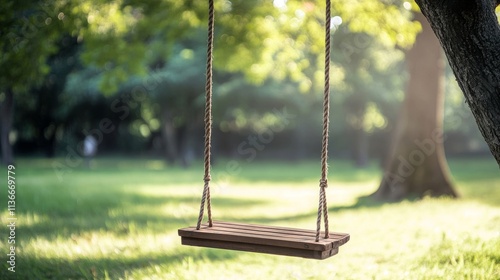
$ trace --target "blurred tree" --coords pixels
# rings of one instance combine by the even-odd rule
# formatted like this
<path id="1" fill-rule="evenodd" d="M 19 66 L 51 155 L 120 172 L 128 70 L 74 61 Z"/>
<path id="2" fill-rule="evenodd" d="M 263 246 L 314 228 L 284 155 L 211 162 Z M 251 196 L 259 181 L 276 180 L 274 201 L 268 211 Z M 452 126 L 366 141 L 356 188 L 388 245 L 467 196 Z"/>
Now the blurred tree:
<path id="1" fill-rule="evenodd" d="M 444 95 L 444 62 L 440 45 L 431 28 L 421 13 L 416 12 L 415 17 L 423 26 L 422 32 L 418 34 L 414 45 L 407 55 L 407 60 L 409 72 L 409 78 L 406 96 L 401 110 L 399 122 L 395 132 L 390 155 L 385 169 L 384 176 L 378 190 L 374 193 L 375 197 L 383 199 L 400 199 L 409 195 L 415 195 L 421 197 L 425 195 L 438 196 L 443 195 L 457 197 L 451 183 L 443 146 L 443 117 Z"/>
<path id="2" fill-rule="evenodd" d="M 47 63 L 51 70 L 39 86 L 31 89 L 33 94 L 36 99 L 35 109 L 31 111 L 32 113 L 34 136 L 37 141 L 37 147 L 44 150 L 45 155 L 49 157 L 55 156 L 56 150 L 56 139 L 57 131 L 61 129 L 64 124 L 64 120 L 58 113 L 58 109 L 62 106 L 60 97 L 64 90 L 68 75 L 79 65 L 78 55 L 79 45 L 75 37 L 63 36 L 56 45 L 58 52 L 48 57 Z M 25 128 L 29 125 L 24 124 L 19 126 Z M 17 102 L 22 104 L 22 101 Z"/>
<path id="3" fill-rule="evenodd" d="M 110 93 L 116 91 L 121 83 L 128 79 L 130 75 L 152 72 L 164 72 L 165 77 L 154 91 L 149 92 L 160 105 L 159 119 L 161 123 L 161 130 L 168 158 L 173 160 L 183 153 L 175 142 L 177 131 L 189 132 L 192 123 L 197 124 L 187 112 L 193 112 L 192 104 L 201 105 L 204 62 L 198 59 L 204 55 L 193 42 L 199 43 L 199 39 L 205 37 L 204 33 L 200 33 L 198 27 L 203 24 L 206 12 L 205 3 L 189 2 L 179 6 L 171 1 L 165 1 L 148 3 L 131 1 L 126 3 L 124 14 L 128 13 L 132 15 L 132 28 L 124 35 L 117 32 L 98 36 L 84 34 L 88 48 L 82 56 L 86 62 L 105 69 L 102 75 L 101 90 Z M 217 32 L 215 54 L 215 68 L 231 72 L 241 72 L 250 82 L 262 85 L 269 79 L 283 80 L 287 79 L 297 84 L 301 92 L 319 92 L 317 85 L 321 85 L 321 61 L 323 34 L 323 1 L 260 1 L 256 2 L 242 1 L 222 1 L 216 3 Z M 391 6 L 383 17 L 376 16 L 378 9 L 391 4 L 372 4 L 368 10 L 358 3 L 355 10 L 338 8 L 340 13 L 345 13 L 357 30 L 368 30 L 389 45 L 399 44 L 403 45 L 411 43 L 413 35 L 418 26 L 408 21 L 403 7 Z M 363 24 L 362 20 L 348 16 L 351 12 L 365 13 L 377 18 L 368 25 Z M 133 57 L 133 66 L 124 67 L 123 60 Z M 177 17 L 181 17 L 185 22 L 179 27 Z M 100 11 L 96 13 L 95 19 L 101 18 Z M 174 41 L 183 45 L 180 50 L 178 46 Z M 96 27 L 86 29 L 95 32 Z M 378 26 L 382 32 L 375 32 Z M 126 40 L 126 45 L 120 42 Z M 181 142 L 190 142 L 185 139 Z"/>
<path id="4" fill-rule="evenodd" d="M 416 0 L 417 3 L 428 20 L 442 45 L 451 67 L 461 88 L 483 136 L 500 167 L 500 71 L 500 31 L 499 20 L 495 13 L 495 8 L 500 4 L 499 0 L 447 1 Z"/>
<path id="5" fill-rule="evenodd" d="M 365 166 L 369 161 L 370 136 L 377 131 L 392 125 L 393 120 L 392 116 L 394 110 L 388 110 L 399 105 L 402 95 L 401 89 L 406 76 L 400 74 L 402 73 L 404 53 L 399 49 L 381 44 L 376 38 L 365 33 L 351 32 L 346 27 L 340 27 L 333 36 L 334 43 L 333 60 L 336 66 L 341 68 L 342 72 L 335 75 L 343 75 L 341 80 L 333 84 L 336 101 L 342 103 L 342 114 L 348 123 L 347 134 L 350 139 L 352 157 L 356 166 L 361 167 Z"/>
<path id="6" fill-rule="evenodd" d="M 10 136 L 15 96 L 25 93 L 31 86 L 38 85 L 45 75 L 50 71 L 46 63 L 47 58 L 56 51 L 55 45 L 59 37 L 62 26 L 60 20 L 54 12 L 54 4 L 44 1 L 4 1 L 0 13 L 0 25 L 2 29 L 0 33 L 0 97 L 1 121 L 0 142 L 2 149 L 2 163 L 9 164 L 13 162 L 13 157 Z"/>
<path id="7" fill-rule="evenodd" d="M 152 130 L 150 126 L 158 127 L 150 112 L 154 108 L 144 86 L 143 77 L 131 76 L 127 82 L 123 83 L 114 95 L 103 95 L 99 88 L 104 74 L 102 70 L 94 67 L 85 67 L 71 73 L 68 77 L 64 92 L 58 99 L 65 105 L 60 107 L 53 113 L 64 121 L 62 128 L 65 132 L 61 144 L 77 147 L 78 143 L 88 134 L 94 134 L 100 146 L 100 152 L 140 152 L 146 143 L 145 136 L 149 136 Z"/>
<path id="8" fill-rule="evenodd" d="M 7 164 L 13 164 L 13 155 L 10 138 L 10 133 L 12 125 L 13 112 L 14 102 L 13 92 L 11 88 L 6 88 L 2 94 L 1 98 L 2 102 L 0 106 L 1 114 L 1 126 L 0 137 L 2 152 L 2 163 Z"/>
<path id="9" fill-rule="evenodd" d="M 7 1 L 0 15 L 2 54 L 1 64 L 2 106 L 2 148 L 4 157 L 11 158 L 10 147 L 8 139 L 11 123 L 13 93 L 25 91 L 30 87 L 38 85 L 49 71 L 46 58 L 57 51 L 57 42 L 64 36 L 71 36 L 83 43 L 81 58 L 87 67 L 99 71 L 99 91 L 107 95 L 119 91 L 120 87 L 135 75 L 147 77 L 149 73 L 168 65 L 175 48 L 175 43 L 188 38 L 201 37 L 199 31 L 206 19 L 206 3 L 202 1 L 188 1 L 180 2 L 175 0 L 137 1 L 72 0 L 47 2 Z M 302 92 L 315 91 L 313 79 L 321 80 L 317 66 L 321 60 L 323 36 L 322 28 L 324 5 L 323 1 L 235 1 L 216 1 L 217 28 L 215 63 L 216 68 L 231 72 L 241 72 L 250 82 L 263 84 L 268 79 L 288 79 L 297 84 Z M 340 17 L 345 17 L 353 30 L 370 33 L 389 45 L 409 45 L 418 26 L 408 20 L 408 15 L 399 3 L 364 0 L 359 2 L 341 1 L 335 4 L 334 9 Z M 193 94 L 178 94 L 175 99 L 184 104 L 190 104 Z M 169 117 L 163 117 L 162 128 L 168 127 Z M 32 67 L 28 62 L 36 61 L 36 67 Z"/>
<path id="10" fill-rule="evenodd" d="M 159 73 L 164 77 L 151 92 L 153 99 L 159 106 L 157 113 L 158 118 L 160 121 L 160 130 L 167 159 L 172 163 L 179 161 L 182 166 L 189 166 L 194 153 L 192 145 L 195 129 L 201 127 L 202 123 L 203 109 L 202 89 L 204 85 L 204 74 L 205 68 L 199 66 L 203 66 L 206 59 L 206 51 L 199 39 L 202 36 L 180 42 L 175 45 L 173 54 Z"/>

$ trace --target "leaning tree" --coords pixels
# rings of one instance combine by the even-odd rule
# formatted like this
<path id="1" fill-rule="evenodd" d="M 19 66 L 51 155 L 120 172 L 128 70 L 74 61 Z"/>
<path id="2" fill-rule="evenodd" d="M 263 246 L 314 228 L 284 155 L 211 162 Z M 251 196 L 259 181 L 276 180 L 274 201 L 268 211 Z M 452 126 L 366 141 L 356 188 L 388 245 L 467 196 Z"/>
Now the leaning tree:
<path id="1" fill-rule="evenodd" d="M 500 0 L 447 0 L 443 1 L 421 0 L 415 0 L 426 17 L 442 46 L 459 85 L 472 112 L 478 126 L 491 152 L 500 166 L 500 26 L 494 9 L 500 4 Z"/>
<path id="2" fill-rule="evenodd" d="M 426 195 L 437 196 L 457 196 L 450 179 L 446 159 L 444 155 L 443 138 L 444 75 L 444 61 L 441 48 L 431 28 L 421 13 L 415 12 L 415 19 L 422 24 L 422 32 L 418 34 L 414 45 L 406 54 L 409 76 L 405 99 L 402 106 L 389 157 L 385 167 L 383 178 L 374 196 L 379 199 L 397 200 L 407 196 L 415 195 L 421 197 Z"/>

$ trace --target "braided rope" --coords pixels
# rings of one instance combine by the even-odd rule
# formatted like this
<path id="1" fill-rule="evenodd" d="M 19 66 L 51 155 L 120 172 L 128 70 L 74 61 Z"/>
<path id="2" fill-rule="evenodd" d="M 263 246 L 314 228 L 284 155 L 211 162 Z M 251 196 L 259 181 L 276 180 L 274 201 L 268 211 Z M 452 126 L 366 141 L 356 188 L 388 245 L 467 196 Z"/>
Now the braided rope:
<path id="1" fill-rule="evenodd" d="M 204 214 L 205 200 L 207 203 L 207 207 L 209 226 L 212 227 L 213 225 L 211 213 L 210 184 L 211 177 L 210 173 L 211 167 L 211 144 L 212 122 L 212 90 L 213 84 L 212 80 L 213 56 L 214 23 L 214 0 L 209 0 L 208 34 L 207 53 L 206 83 L 205 89 L 206 93 L 205 114 L 204 118 L 205 128 L 204 151 L 204 188 L 202 197 L 197 225 L 197 230 L 200 229 Z"/>
<path id="2" fill-rule="evenodd" d="M 326 0 L 325 44 L 325 76 L 324 93 L 323 116 L 322 150 L 321 157 L 321 172 L 320 189 L 317 224 L 316 241 L 319 241 L 321 226 L 321 219 L 323 215 L 325 226 L 325 238 L 329 238 L 328 213 L 328 209 L 325 190 L 328 186 L 327 180 L 328 168 L 328 143 L 329 121 L 329 103 L 330 81 L 329 77 L 330 65 L 330 26 L 331 22 L 330 9 L 331 4 L 330 0 Z M 209 226 L 213 226 L 211 213 L 210 184 L 211 177 L 210 173 L 211 141 L 212 115 L 212 80 L 213 48 L 214 26 L 214 7 L 213 0 L 209 0 L 208 40 L 207 49 L 206 89 L 205 119 L 204 117 L 205 127 L 204 168 L 205 173 L 204 180 L 205 184 L 201 201 L 200 210 L 196 229 L 200 229 L 204 213 L 205 202 L 207 203 L 207 207 Z"/>
<path id="3" fill-rule="evenodd" d="M 316 241 L 318 243 L 321 229 L 321 219 L 323 213 L 323 217 L 325 225 L 325 238 L 329 238 L 328 209 L 325 190 L 328 186 L 327 178 L 328 174 L 328 146 L 329 120 L 330 86 L 330 80 L 329 76 L 330 68 L 330 49 L 331 45 L 330 34 L 331 16 L 330 7 L 331 5 L 330 0 L 326 0 L 325 38 L 325 70 L 324 77 L 325 81 L 324 86 L 323 119 L 322 143 L 321 164 L 321 171 L 320 190 L 318 212 L 316 237 Z"/>
<path id="4" fill-rule="evenodd" d="M 322 187 L 321 189 L 323 190 L 323 215 L 325 227 L 325 238 L 329 238 L 329 223 L 328 212 L 328 208 L 326 194 L 326 187 Z"/>

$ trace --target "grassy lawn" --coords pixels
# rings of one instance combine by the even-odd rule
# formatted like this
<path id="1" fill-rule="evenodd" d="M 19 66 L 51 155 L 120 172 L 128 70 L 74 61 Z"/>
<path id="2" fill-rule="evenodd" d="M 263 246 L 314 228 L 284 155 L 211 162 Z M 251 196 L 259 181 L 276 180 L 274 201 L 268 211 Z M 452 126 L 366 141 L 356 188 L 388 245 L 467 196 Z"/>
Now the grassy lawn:
<path id="1" fill-rule="evenodd" d="M 0 249 L 2 256 L 0 279 L 500 279 L 500 173 L 493 159 L 451 160 L 450 164 L 455 184 L 462 198 L 458 200 L 428 198 L 421 200 L 387 204 L 379 204 L 359 198 L 374 191 L 380 178 L 380 171 L 375 165 L 363 170 L 355 170 L 346 162 L 332 163 L 328 197 L 330 208 L 330 222 L 333 230 L 351 233 L 351 241 L 340 248 L 339 255 L 323 261 L 182 246 L 176 230 L 196 223 L 202 186 L 202 165 L 198 164 L 189 170 L 166 166 L 162 161 L 135 159 L 97 159 L 92 170 L 81 168 L 69 169 L 63 174 L 55 172 L 52 159 L 20 159 L 16 167 L 17 186 L 16 273 L 8 272 L 6 263 L 7 244 L 6 173 L 4 166 L 0 176 L 3 193 L 0 197 L 2 223 Z M 256 162 L 252 164 L 219 162 L 214 168 L 212 191 L 214 219 L 309 228 L 315 229 L 319 173 L 319 162 L 285 163 Z"/>

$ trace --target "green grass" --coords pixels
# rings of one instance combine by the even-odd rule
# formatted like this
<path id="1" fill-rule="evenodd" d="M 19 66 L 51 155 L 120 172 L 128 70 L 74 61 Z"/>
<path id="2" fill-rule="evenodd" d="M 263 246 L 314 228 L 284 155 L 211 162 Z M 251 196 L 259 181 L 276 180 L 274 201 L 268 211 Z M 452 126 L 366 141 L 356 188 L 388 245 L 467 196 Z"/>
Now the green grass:
<path id="1" fill-rule="evenodd" d="M 355 170 L 346 162 L 336 162 L 330 166 L 330 187 L 328 191 L 331 224 L 334 231 L 350 232 L 352 240 L 341 248 L 339 255 L 324 261 L 319 261 L 268 255 L 181 246 L 176 229 L 195 224 L 202 187 L 202 167 L 199 163 L 189 170 L 167 166 L 161 161 L 138 159 L 98 159 L 92 171 L 81 168 L 72 169 L 59 179 L 53 168 L 53 161 L 42 159 L 23 159 L 17 163 L 17 230 L 16 235 L 17 255 L 16 274 L 8 273 L 6 261 L 6 226 L 0 230 L 2 261 L 0 279 L 500 279 L 500 177 L 498 167 L 491 159 L 452 160 L 450 164 L 457 190 L 462 196 L 460 200 L 426 198 L 422 200 L 385 204 L 371 202 L 360 198 L 374 191 L 380 178 L 380 171 L 375 165 L 363 170 Z M 252 164 L 220 162 L 214 168 L 212 194 L 215 219 L 300 227 L 314 229 L 318 190 L 319 166 L 317 162 L 283 163 L 257 162 Z M 0 196 L 2 225 L 7 224 L 6 190 L 2 187 L 4 194 Z M 5 187 L 6 172 L 2 172 L 0 180 Z"/>

